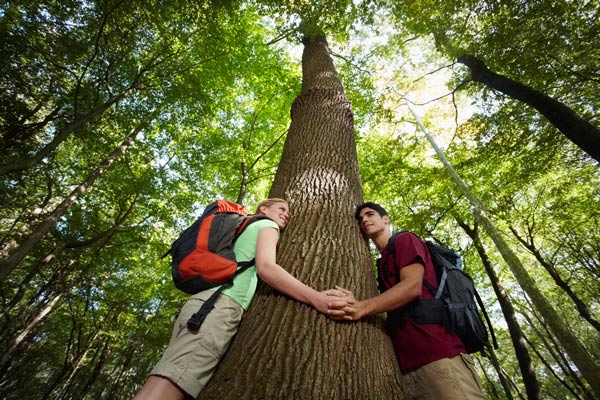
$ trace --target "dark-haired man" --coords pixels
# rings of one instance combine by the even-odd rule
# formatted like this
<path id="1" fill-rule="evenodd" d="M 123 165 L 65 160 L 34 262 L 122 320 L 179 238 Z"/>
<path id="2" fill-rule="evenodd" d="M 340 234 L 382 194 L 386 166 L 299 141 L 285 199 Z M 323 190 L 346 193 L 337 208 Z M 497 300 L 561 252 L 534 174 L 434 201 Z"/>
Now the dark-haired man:
<path id="1" fill-rule="evenodd" d="M 387 246 L 391 237 L 390 222 L 388 215 L 384 208 L 375 203 L 369 202 L 357 206 L 355 216 L 364 235 L 371 239 L 381 254 L 381 258 L 377 261 L 380 295 L 360 301 L 349 306 L 343 301 L 330 303 L 330 311 L 345 309 L 346 315 L 332 318 L 351 320 L 358 320 L 366 316 L 386 312 L 388 324 L 398 362 L 410 389 L 413 399 L 485 399 L 474 364 L 457 335 L 448 331 L 440 324 L 418 324 L 407 317 L 407 309 L 413 300 L 431 298 L 435 296 L 423 283 L 423 278 L 437 286 L 438 282 L 431 257 L 424 242 L 417 236 L 409 232 L 399 233 L 394 242 L 392 252 Z M 352 298 L 352 292 L 339 288 Z"/>

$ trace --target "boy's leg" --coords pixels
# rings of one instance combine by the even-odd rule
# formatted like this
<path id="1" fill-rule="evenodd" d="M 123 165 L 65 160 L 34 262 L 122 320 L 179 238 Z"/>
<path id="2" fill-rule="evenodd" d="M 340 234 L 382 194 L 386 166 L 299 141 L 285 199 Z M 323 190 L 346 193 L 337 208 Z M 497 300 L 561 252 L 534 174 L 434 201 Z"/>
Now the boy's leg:
<path id="1" fill-rule="evenodd" d="M 415 400 L 420 399 L 436 399 L 453 400 L 476 399 L 486 399 L 480 384 L 476 369 L 471 357 L 466 354 L 461 354 L 451 358 L 446 358 L 432 362 L 404 375 L 409 387 L 410 392 Z"/>

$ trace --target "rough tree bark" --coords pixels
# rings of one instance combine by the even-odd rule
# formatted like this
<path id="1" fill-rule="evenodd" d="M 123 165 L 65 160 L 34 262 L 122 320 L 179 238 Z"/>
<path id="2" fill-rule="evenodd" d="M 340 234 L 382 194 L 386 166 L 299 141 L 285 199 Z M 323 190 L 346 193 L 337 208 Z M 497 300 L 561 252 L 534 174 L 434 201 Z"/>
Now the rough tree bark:
<path id="1" fill-rule="evenodd" d="M 362 187 L 359 175 L 354 138 L 353 116 L 350 103 L 345 97 L 324 38 L 306 41 L 302 60 L 303 72 L 302 91 L 292 106 L 292 120 L 279 167 L 269 196 L 286 198 L 290 204 L 292 219 L 281 239 L 278 255 L 280 264 L 301 280 L 317 290 L 324 290 L 337 284 L 352 289 L 359 298 L 376 295 L 376 288 L 371 257 L 353 218 L 353 211 L 356 204 L 362 201 Z M 334 322 L 307 306 L 284 297 L 265 285 L 261 285 L 233 343 L 212 380 L 201 395 L 203 399 L 396 399 L 407 398 L 390 341 L 385 332 L 381 316 L 356 323 Z"/>
<path id="2" fill-rule="evenodd" d="M 456 60 L 470 69 L 473 80 L 480 82 L 513 98 L 521 101 L 534 108 L 544 116 L 571 141 L 599 163 L 600 161 L 600 130 L 580 116 L 567 106 L 543 93 L 521 83 L 493 72 L 483 62 L 472 55 L 462 55 Z"/>

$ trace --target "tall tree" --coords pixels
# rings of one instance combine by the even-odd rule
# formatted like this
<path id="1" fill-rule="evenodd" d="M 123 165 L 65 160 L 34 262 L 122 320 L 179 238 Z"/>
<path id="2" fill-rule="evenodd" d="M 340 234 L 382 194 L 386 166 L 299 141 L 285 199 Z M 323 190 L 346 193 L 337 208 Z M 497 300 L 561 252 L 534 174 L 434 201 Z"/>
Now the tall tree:
<path id="1" fill-rule="evenodd" d="M 317 289 L 324 289 L 337 284 L 352 287 L 361 298 L 376 294 L 371 257 L 352 215 L 354 207 L 362 201 L 362 190 L 357 165 L 352 112 L 330 57 L 326 40 L 321 36 L 304 40 L 302 90 L 292 106 L 292 121 L 270 196 L 286 198 L 290 203 L 293 217 L 282 238 L 278 253 L 281 264 L 300 280 Z M 285 398 L 308 399 L 361 398 L 406 398 L 390 341 L 383 328 L 381 316 L 358 324 L 335 323 L 307 307 L 286 299 L 262 285 L 218 371 L 202 394 L 202 398 Z"/>
<path id="2" fill-rule="evenodd" d="M 482 83 L 493 89 L 497 90 L 534 108 L 547 118 L 553 125 L 591 157 L 600 163 L 600 130 L 588 121 L 581 117 L 566 105 L 535 89 L 502 75 L 495 73 L 488 68 L 483 61 L 470 54 L 466 54 L 458 57 L 457 61 L 467 66 L 471 72 L 471 76 L 474 81 Z"/>
<path id="3" fill-rule="evenodd" d="M 529 234 L 525 237 L 520 235 L 514 227 L 510 227 L 512 233 L 523 246 L 534 255 L 536 259 L 544 268 L 552 278 L 558 287 L 560 287 L 569 297 L 573 302 L 577 309 L 581 317 L 592 325 L 596 331 L 600 332 L 600 323 L 593 315 L 588 306 L 577 294 L 565 279 L 561 277 L 555 265 L 554 265 L 543 255 L 541 250 L 536 244 L 533 237 L 533 227 L 530 228 Z"/>
<path id="4" fill-rule="evenodd" d="M 535 370 L 529 351 L 525 345 L 525 340 L 517 319 L 515 310 L 508 297 L 492 264 L 481 240 L 477 223 L 472 228 L 464 221 L 457 216 L 457 222 L 469 236 L 473 242 L 492 284 L 493 289 L 501 308 L 506 322 L 508 326 L 514 348 L 525 387 L 528 399 L 541 399 L 540 385 Z"/>
<path id="5" fill-rule="evenodd" d="M 466 74 L 472 73 L 473 79 L 483 81 L 486 85 L 460 85 L 461 88 L 478 97 L 478 103 L 487 108 L 500 125 L 518 123 L 523 128 L 516 138 L 521 146 L 528 144 L 541 147 L 550 142 L 559 148 L 564 142 L 556 133 L 557 128 L 598 162 L 599 135 L 597 122 L 598 94 L 598 58 L 581 56 L 594 53 L 599 44 L 600 32 L 596 19 L 599 11 L 597 2 L 557 2 L 550 0 L 539 0 L 525 5 L 518 1 L 485 1 L 467 0 L 459 4 L 436 0 L 425 0 L 418 2 L 394 2 L 392 8 L 402 27 L 420 35 L 429 35 L 434 38 L 437 48 L 450 59 L 467 65 L 470 69 L 456 70 L 456 81 L 464 82 Z M 526 107 L 512 106 L 515 102 L 497 95 L 497 90 L 526 103 L 548 119 L 541 118 Z M 507 136 L 509 132 L 499 129 L 493 132 L 481 132 L 485 136 Z M 506 106 L 511 108 L 510 119 L 500 119 Z M 556 128 L 544 130 L 547 120 L 551 122 Z M 477 61 L 485 61 L 485 66 Z"/>
<path id="6" fill-rule="evenodd" d="M 21 244 L 0 263 L 0 280 L 4 279 L 27 255 L 38 242 L 54 227 L 58 220 L 77 199 L 81 195 L 103 174 L 105 170 L 111 166 L 120 155 L 129 148 L 140 132 L 145 129 L 150 121 L 143 121 L 129 133 L 123 142 L 108 156 L 103 161 L 92 173 L 67 196 Z"/>
<path id="7" fill-rule="evenodd" d="M 534 280 L 527 271 L 518 257 L 508 244 L 499 231 L 487 215 L 484 205 L 474 196 L 466 184 L 453 168 L 429 132 L 409 105 L 411 111 L 420 129 L 424 132 L 447 171 L 473 207 L 473 211 L 477 221 L 483 226 L 486 232 L 493 241 L 524 291 L 531 297 L 533 303 L 552 331 L 562 342 L 567 353 L 573 361 L 595 394 L 600 395 L 600 368 L 583 344 L 569 329 L 567 325 L 550 303 L 546 299 L 538 288 Z"/>

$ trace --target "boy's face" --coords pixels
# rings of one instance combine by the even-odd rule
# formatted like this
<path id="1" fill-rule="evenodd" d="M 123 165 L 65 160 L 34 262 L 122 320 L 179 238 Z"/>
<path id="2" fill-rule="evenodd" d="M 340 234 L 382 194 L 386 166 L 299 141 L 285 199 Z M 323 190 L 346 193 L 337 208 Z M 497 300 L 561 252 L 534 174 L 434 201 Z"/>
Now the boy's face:
<path id="1" fill-rule="evenodd" d="M 361 210 L 359 214 L 360 220 L 359 219 L 360 228 L 363 233 L 369 237 L 372 237 L 376 234 L 380 232 L 389 228 L 389 220 L 388 216 L 382 216 L 374 210 L 368 207 L 366 207 Z"/>

